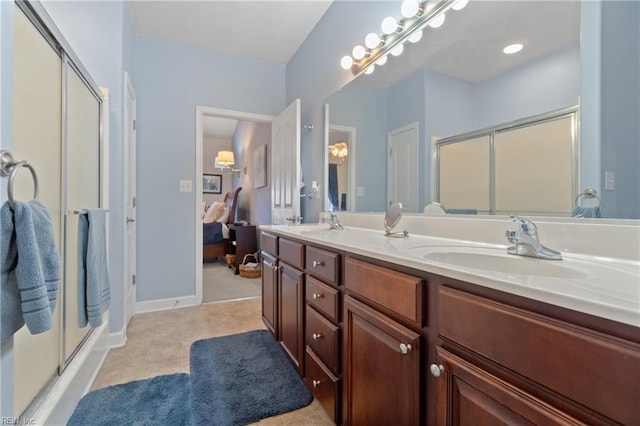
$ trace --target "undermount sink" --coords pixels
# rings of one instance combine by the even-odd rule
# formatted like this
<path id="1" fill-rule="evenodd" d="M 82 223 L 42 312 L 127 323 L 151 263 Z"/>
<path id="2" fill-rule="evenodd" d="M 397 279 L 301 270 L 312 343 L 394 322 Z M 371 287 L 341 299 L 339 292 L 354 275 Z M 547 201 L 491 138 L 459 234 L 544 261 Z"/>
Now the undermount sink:
<path id="1" fill-rule="evenodd" d="M 303 233 L 323 231 L 330 229 L 329 225 L 325 223 L 317 223 L 313 224 L 298 224 L 286 225 L 286 229 L 297 232 Z"/>
<path id="2" fill-rule="evenodd" d="M 570 260 L 548 260 L 507 254 L 505 249 L 498 249 L 474 247 L 417 247 L 409 249 L 410 253 L 426 260 L 464 268 L 489 271 L 496 273 L 563 278 L 571 279 L 588 277 L 589 273 L 581 269 Z"/>

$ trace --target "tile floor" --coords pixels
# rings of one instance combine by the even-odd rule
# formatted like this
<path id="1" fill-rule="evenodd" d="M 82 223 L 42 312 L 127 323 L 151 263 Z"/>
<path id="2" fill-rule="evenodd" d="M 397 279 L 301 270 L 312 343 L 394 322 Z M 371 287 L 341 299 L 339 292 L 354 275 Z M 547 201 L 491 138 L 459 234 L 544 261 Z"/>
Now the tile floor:
<path id="1" fill-rule="evenodd" d="M 261 318 L 261 298 L 254 298 L 243 300 L 205 304 L 200 306 L 135 315 L 132 319 L 127 329 L 128 339 L 124 347 L 111 350 L 106 359 L 93 385 L 95 389 L 125 382 L 180 372 L 189 372 L 189 350 L 191 343 L 200 339 L 225 335 L 265 328 Z M 314 400 L 309 406 L 292 412 L 262 420 L 259 424 L 264 425 L 334 425 L 318 402 Z"/>

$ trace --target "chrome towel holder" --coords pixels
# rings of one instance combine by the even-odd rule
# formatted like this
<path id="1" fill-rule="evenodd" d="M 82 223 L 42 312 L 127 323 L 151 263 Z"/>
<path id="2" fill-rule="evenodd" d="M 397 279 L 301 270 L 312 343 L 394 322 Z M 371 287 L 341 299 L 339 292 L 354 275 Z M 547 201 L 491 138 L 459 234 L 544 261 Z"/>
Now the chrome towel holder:
<path id="1" fill-rule="evenodd" d="M 27 161 L 15 161 L 11 153 L 7 150 L 0 150 L 0 175 L 4 177 L 9 177 L 7 191 L 9 204 L 12 210 L 15 210 L 15 205 L 13 193 L 13 188 L 15 177 L 19 169 L 23 167 L 27 168 L 31 173 L 34 185 L 34 192 L 33 199 L 38 200 L 39 187 L 37 175 L 32 165 Z"/>
<path id="2" fill-rule="evenodd" d="M 600 205 L 600 199 L 597 194 L 596 190 L 592 188 L 587 188 L 575 198 L 575 206 L 579 208 L 579 201 L 581 197 L 584 197 L 590 199 L 595 198 L 598 202 L 598 208 Z"/>

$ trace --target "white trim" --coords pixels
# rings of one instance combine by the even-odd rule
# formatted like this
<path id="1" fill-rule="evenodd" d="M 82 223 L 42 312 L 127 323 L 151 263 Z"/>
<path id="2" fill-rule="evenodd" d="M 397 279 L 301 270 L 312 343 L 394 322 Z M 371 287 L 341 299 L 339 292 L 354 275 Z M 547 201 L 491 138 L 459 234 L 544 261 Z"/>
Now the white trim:
<path id="1" fill-rule="evenodd" d="M 175 309 L 176 308 L 181 308 L 199 305 L 201 303 L 196 303 L 196 296 L 186 296 L 175 298 L 154 300 L 141 302 L 137 302 L 135 306 L 135 314 Z"/>
<path id="2" fill-rule="evenodd" d="M 244 112 L 232 110 L 196 105 L 195 112 L 195 142 L 194 175 L 195 207 L 194 205 L 195 219 L 195 274 L 194 283 L 195 295 L 193 299 L 192 305 L 198 305 L 202 304 L 203 298 L 203 276 L 202 265 L 203 261 L 202 242 L 203 238 L 202 231 L 202 225 L 201 208 L 203 199 L 202 190 L 203 158 L 203 141 L 204 137 L 203 120 L 205 116 L 211 116 L 263 123 L 271 123 L 275 117 L 268 115 Z M 153 310 L 166 309 L 171 309 L 173 305 L 163 308 Z M 136 313 L 140 312 L 137 307 L 136 303 Z"/>
<path id="3" fill-rule="evenodd" d="M 123 173 L 122 198 L 123 196 L 122 216 L 125 220 L 123 228 L 123 262 L 123 291 L 124 295 L 122 309 L 122 322 L 126 340 L 126 331 L 128 323 L 127 312 L 128 306 L 136 307 L 136 286 L 131 289 L 128 288 L 130 271 L 129 270 L 129 241 L 126 220 L 128 216 L 127 208 L 128 204 L 127 195 L 128 197 L 129 173 L 130 168 L 128 163 L 131 159 L 129 157 L 129 145 L 131 142 L 129 139 L 129 127 L 130 119 L 137 120 L 137 96 L 133 84 L 127 71 L 124 71 L 123 98 L 122 97 L 123 107 L 123 150 L 122 155 Z M 129 111 L 127 99 L 131 95 L 134 111 Z M 135 312 L 131 312 L 132 317 Z"/>
<path id="4" fill-rule="evenodd" d="M 42 398 L 42 403 L 31 411 L 25 412 L 22 417 L 32 419 L 34 424 L 40 425 L 51 424 L 66 424 L 80 399 L 90 390 L 107 355 L 109 350 L 107 343 L 108 337 L 108 322 L 104 321 L 100 327 L 96 328 L 69 364 L 61 376 L 56 381 L 47 393 Z"/>
<path id="5" fill-rule="evenodd" d="M 127 342 L 126 326 L 119 331 L 115 332 L 110 332 L 108 335 L 108 348 L 119 348 L 125 346 Z"/>
<path id="6" fill-rule="evenodd" d="M 386 153 L 387 163 L 387 196 L 386 205 L 390 202 L 390 196 L 391 180 L 393 175 L 390 171 L 389 153 L 391 149 L 391 139 L 396 135 L 415 128 L 416 134 L 415 145 L 417 154 L 415 159 L 416 165 L 416 178 L 419 179 L 420 167 L 419 158 L 420 160 L 420 146 L 419 142 L 420 138 L 419 133 L 419 122 L 416 121 L 392 130 L 387 133 L 387 149 Z M 416 212 L 421 212 L 420 204 L 419 185 L 417 190 L 415 192 L 415 197 Z"/>
<path id="7" fill-rule="evenodd" d="M 349 126 L 327 124 L 326 129 L 329 129 L 326 133 L 325 154 L 325 168 L 324 172 L 325 178 L 325 204 L 328 208 L 328 156 L 329 132 L 334 131 L 342 132 L 348 134 L 348 147 L 349 151 L 348 160 L 348 184 L 347 189 L 348 197 L 347 204 L 348 206 L 347 211 L 356 211 L 356 164 L 357 138 L 357 128 Z"/>

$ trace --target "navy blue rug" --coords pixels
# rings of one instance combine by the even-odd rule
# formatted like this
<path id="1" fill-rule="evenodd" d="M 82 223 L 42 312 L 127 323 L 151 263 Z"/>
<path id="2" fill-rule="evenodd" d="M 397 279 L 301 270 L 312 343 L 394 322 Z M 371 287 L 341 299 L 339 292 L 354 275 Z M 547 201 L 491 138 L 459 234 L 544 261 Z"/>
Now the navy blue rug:
<path id="1" fill-rule="evenodd" d="M 190 379 L 188 374 L 181 373 L 161 376 L 148 379 L 130 382 L 92 391 L 83 397 L 69 420 L 68 425 L 73 426 L 154 425 L 188 425 L 192 424 Z"/>
<path id="2" fill-rule="evenodd" d="M 309 404 L 314 399 L 294 368 L 271 334 L 265 330 L 256 330 L 249 332 L 197 341 L 192 344 L 190 352 L 191 380 L 193 395 L 193 421 L 195 425 L 242 425 L 301 408 Z"/>

